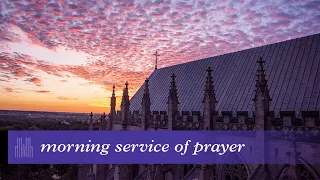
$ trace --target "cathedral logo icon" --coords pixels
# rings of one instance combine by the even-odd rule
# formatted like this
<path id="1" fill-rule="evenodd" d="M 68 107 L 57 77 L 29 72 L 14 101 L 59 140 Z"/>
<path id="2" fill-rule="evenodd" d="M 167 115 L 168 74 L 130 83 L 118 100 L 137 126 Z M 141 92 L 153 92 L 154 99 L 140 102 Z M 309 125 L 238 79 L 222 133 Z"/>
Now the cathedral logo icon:
<path id="1" fill-rule="evenodd" d="M 31 137 L 27 138 L 28 137 L 24 138 L 25 140 L 24 144 L 23 142 L 23 138 L 22 137 L 20 138 L 17 137 L 17 145 L 15 147 L 15 158 L 33 158 L 33 146 L 31 146 Z"/>

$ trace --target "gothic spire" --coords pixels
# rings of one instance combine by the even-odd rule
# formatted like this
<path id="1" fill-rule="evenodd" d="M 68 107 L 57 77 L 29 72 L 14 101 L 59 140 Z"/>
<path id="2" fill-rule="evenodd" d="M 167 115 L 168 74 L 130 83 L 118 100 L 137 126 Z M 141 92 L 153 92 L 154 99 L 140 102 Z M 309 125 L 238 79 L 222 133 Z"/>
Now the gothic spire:
<path id="1" fill-rule="evenodd" d="M 141 106 L 142 112 L 141 123 L 143 130 L 145 130 L 147 129 L 148 121 L 150 117 L 150 103 L 151 105 L 150 101 L 149 86 L 148 84 L 149 80 L 147 78 L 145 81 L 144 88 L 144 92 L 142 101 Z"/>
<path id="2" fill-rule="evenodd" d="M 116 100 L 115 91 L 115 85 L 113 85 L 112 95 L 110 104 L 111 108 L 111 113 L 113 116 L 113 113 L 115 113 Z"/>
<path id="3" fill-rule="evenodd" d="M 112 95 L 110 103 L 110 112 L 108 122 L 107 121 L 108 127 L 106 127 L 110 130 L 114 129 L 113 128 L 113 123 L 114 117 L 116 113 L 116 102 L 115 89 L 115 85 L 113 85 Z"/>
<path id="4" fill-rule="evenodd" d="M 261 56 L 258 62 L 259 66 L 257 72 L 257 78 L 255 88 L 255 93 L 253 101 L 254 101 L 255 105 L 255 116 L 256 130 L 263 130 L 267 129 L 270 123 L 267 118 L 270 108 L 270 103 L 271 99 L 269 95 L 269 92 L 266 78 L 265 77 L 265 73 L 263 65 L 264 61 L 263 62 Z"/>
<path id="5" fill-rule="evenodd" d="M 145 81 L 144 88 L 144 92 L 142 102 L 143 109 L 146 111 L 150 111 L 150 100 L 149 87 L 148 83 L 149 81 L 147 78 Z"/>
<path id="6" fill-rule="evenodd" d="M 214 87 L 212 73 L 211 67 L 209 66 L 207 70 L 207 74 L 205 87 L 204 98 L 207 98 L 214 103 L 216 103 L 216 100 Z M 204 99 L 203 103 L 206 100 Z"/>
<path id="7" fill-rule="evenodd" d="M 178 104 L 179 104 L 178 100 L 176 83 L 175 81 L 175 77 L 176 77 L 174 73 L 173 73 L 171 77 L 172 79 L 169 92 L 169 101 L 170 99 L 174 101 Z"/>
<path id="8" fill-rule="evenodd" d="M 207 74 L 205 86 L 203 104 L 204 102 L 204 129 L 207 130 L 213 130 L 214 127 L 215 117 L 214 117 L 216 109 L 216 100 L 214 87 L 213 82 L 212 71 L 210 65 L 207 70 Z"/>
<path id="9" fill-rule="evenodd" d="M 175 78 L 176 77 L 174 73 L 173 73 L 171 77 L 172 79 L 169 92 L 168 100 L 167 105 L 168 103 L 168 130 L 173 130 L 173 123 L 176 119 L 179 112 L 178 111 L 178 107 L 179 101 L 178 103 L 177 89 L 176 85 Z"/>
<path id="10" fill-rule="evenodd" d="M 129 99 L 128 86 L 129 85 L 127 81 L 125 84 L 125 88 L 123 89 L 123 93 L 121 105 L 125 104 L 130 105 Z"/>
<path id="11" fill-rule="evenodd" d="M 125 88 L 123 90 L 123 94 L 121 104 L 121 111 L 122 117 L 121 117 L 122 119 L 123 129 L 124 131 L 127 127 L 128 118 L 130 111 L 129 107 L 130 105 L 128 90 L 128 85 L 129 85 L 127 81 L 125 84 Z"/>
<path id="12" fill-rule="evenodd" d="M 111 107 L 110 111 L 112 118 L 115 113 L 116 102 L 115 89 L 115 85 L 113 85 L 112 95 L 110 103 L 110 107 Z"/>
<path id="13" fill-rule="evenodd" d="M 115 85 L 113 85 L 112 97 L 116 96 L 115 95 Z"/>
<path id="14" fill-rule="evenodd" d="M 259 63 L 259 66 L 257 72 L 257 76 L 255 92 L 255 96 L 253 100 L 256 101 L 258 96 L 262 96 L 264 100 L 269 101 L 271 101 L 270 94 L 269 96 L 269 91 L 266 78 L 265 77 L 264 62 L 260 56 L 258 63 Z"/>

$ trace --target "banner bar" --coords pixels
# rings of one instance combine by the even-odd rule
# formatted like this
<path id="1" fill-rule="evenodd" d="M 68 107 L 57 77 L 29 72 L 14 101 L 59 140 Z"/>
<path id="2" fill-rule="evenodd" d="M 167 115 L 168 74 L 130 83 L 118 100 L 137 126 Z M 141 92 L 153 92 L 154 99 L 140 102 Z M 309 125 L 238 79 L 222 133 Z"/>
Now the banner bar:
<path id="1" fill-rule="evenodd" d="M 9 151 L 8 156 L 10 164 L 289 164 L 302 158 L 310 164 L 320 164 L 320 155 L 313 152 L 320 152 L 320 137 L 310 137 L 310 132 L 292 132 L 289 134 L 280 134 L 276 131 L 9 131 Z"/>

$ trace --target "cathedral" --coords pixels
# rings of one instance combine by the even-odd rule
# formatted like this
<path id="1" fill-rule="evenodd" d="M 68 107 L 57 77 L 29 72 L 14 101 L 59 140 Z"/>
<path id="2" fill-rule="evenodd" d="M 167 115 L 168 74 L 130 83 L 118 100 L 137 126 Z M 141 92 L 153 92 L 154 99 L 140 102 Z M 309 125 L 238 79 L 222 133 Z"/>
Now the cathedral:
<path id="1" fill-rule="evenodd" d="M 116 111 L 115 86 L 111 99 L 111 110 L 107 121 L 105 113 L 100 119 L 98 130 L 231 130 L 272 130 L 283 131 L 294 130 L 315 131 L 319 132 L 320 128 L 319 114 L 320 110 L 320 34 L 308 36 L 204 59 L 159 69 L 156 67 L 154 71 L 130 100 L 128 93 L 128 81 L 124 86 L 120 111 Z M 286 164 L 238 164 L 234 165 L 222 164 L 144 164 L 120 165 L 116 164 L 102 165 L 79 165 L 78 172 L 78 180 L 109 180 L 113 179 L 122 180 L 286 180 L 320 180 L 320 165 L 310 164 L 304 157 L 306 150 L 311 150 L 315 147 L 305 147 L 296 142 L 288 153 L 292 160 Z M 91 112 L 89 130 L 95 130 Z"/>

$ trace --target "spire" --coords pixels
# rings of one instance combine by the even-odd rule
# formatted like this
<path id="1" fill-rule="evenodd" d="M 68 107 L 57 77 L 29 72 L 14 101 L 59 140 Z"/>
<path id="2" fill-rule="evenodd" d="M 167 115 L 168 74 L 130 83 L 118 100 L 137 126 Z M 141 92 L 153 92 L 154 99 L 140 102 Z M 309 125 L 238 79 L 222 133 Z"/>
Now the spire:
<path id="1" fill-rule="evenodd" d="M 169 92 L 168 102 L 168 130 L 173 130 L 173 123 L 176 119 L 178 114 L 178 107 L 179 101 L 178 103 L 177 89 L 176 85 L 175 78 L 176 77 L 174 73 L 173 73 L 171 77 L 172 79 Z"/>
<path id="2" fill-rule="evenodd" d="M 159 56 L 160 56 L 157 52 L 156 50 L 156 53 L 152 54 L 156 57 L 155 67 L 155 71 L 157 69 L 158 57 Z"/>
<path id="3" fill-rule="evenodd" d="M 256 85 L 254 101 L 257 100 L 257 96 L 261 96 L 263 97 L 265 101 L 271 101 L 271 99 L 269 95 L 269 91 L 266 78 L 265 77 L 264 62 L 260 56 L 258 63 L 259 63 L 259 66 L 257 72 L 257 76 Z"/>
<path id="4" fill-rule="evenodd" d="M 207 74 L 205 86 L 204 99 L 203 103 L 204 103 L 206 98 L 209 98 L 210 102 L 216 103 L 216 100 L 214 87 L 212 73 L 211 67 L 209 66 L 207 70 Z"/>
<path id="5" fill-rule="evenodd" d="M 170 99 L 174 101 L 176 101 L 179 105 L 177 93 L 177 89 L 175 79 L 176 77 L 174 73 L 173 73 L 171 77 L 172 79 L 169 92 L 169 101 Z"/>
<path id="6" fill-rule="evenodd" d="M 264 68 L 263 64 L 266 62 L 262 60 L 262 58 L 261 56 L 257 62 L 259 63 L 258 74 L 258 78 L 259 76 L 258 80 L 261 82 L 264 82 L 265 80 Z"/>
<path id="7" fill-rule="evenodd" d="M 128 84 L 129 86 L 128 81 L 126 81 L 125 86 L 126 91 L 128 92 Z"/>
<path id="8" fill-rule="evenodd" d="M 127 81 L 125 84 L 125 88 L 123 90 L 123 94 L 121 104 L 121 110 L 123 126 L 123 129 L 126 129 L 126 127 L 128 120 L 129 110 L 130 112 L 129 108 L 130 104 L 128 90 L 128 85 L 129 85 Z"/>
<path id="9" fill-rule="evenodd" d="M 115 95 L 115 85 L 113 85 L 112 97 L 116 96 Z"/>
<path id="10" fill-rule="evenodd" d="M 265 77 L 264 65 L 261 56 L 257 62 L 259 64 L 257 72 L 257 78 L 256 82 L 254 99 L 253 99 L 255 106 L 254 118 L 255 124 L 255 130 L 260 131 L 268 130 L 271 123 L 267 118 L 269 111 L 270 98 L 267 83 L 267 81 Z M 257 148 L 257 156 L 261 158 L 261 160 L 265 161 L 268 157 L 267 156 L 267 150 L 266 137 L 264 133 L 258 133 L 256 136 L 256 140 L 257 142 L 261 142 Z M 266 173 L 270 176 L 270 168 L 268 164 L 263 164 L 262 167 Z"/>
<path id="11" fill-rule="evenodd" d="M 123 94 L 122 99 L 121 106 L 125 104 L 130 105 L 129 99 L 128 86 L 129 85 L 127 81 L 125 84 L 125 88 L 123 90 Z"/>
<path id="12" fill-rule="evenodd" d="M 115 89 L 115 85 L 113 85 L 112 95 L 110 103 L 110 111 L 108 123 L 108 129 L 111 130 L 113 129 L 113 122 L 116 112 L 116 102 Z"/>
<path id="13" fill-rule="evenodd" d="M 268 87 L 264 68 L 262 58 L 260 57 L 259 61 L 257 61 L 259 65 L 258 67 L 257 74 L 257 78 L 255 88 L 255 93 L 253 101 L 255 102 L 255 114 L 256 130 L 264 130 L 268 128 L 268 124 L 271 122 L 267 122 L 267 117 L 269 110 L 270 103 L 271 99 L 269 95 L 269 91 Z"/>
<path id="14" fill-rule="evenodd" d="M 148 83 L 149 81 L 147 78 L 145 81 L 144 88 L 145 86 L 144 91 L 142 102 L 143 109 L 144 108 L 146 109 L 144 110 L 150 111 L 150 100 L 149 87 Z"/>
<path id="15" fill-rule="evenodd" d="M 213 82 L 212 71 L 210 65 L 207 70 L 207 74 L 205 86 L 203 104 L 204 102 L 204 129 L 207 130 L 213 130 L 214 126 L 215 119 L 216 102 L 215 92 Z"/>
<path id="16" fill-rule="evenodd" d="M 146 130 L 147 128 L 148 122 L 150 115 L 150 103 L 151 105 L 150 100 L 149 87 L 148 83 L 149 81 L 147 78 L 145 81 L 144 88 L 145 86 L 144 91 L 142 102 L 141 104 L 142 110 L 142 120 L 141 118 L 142 126 L 143 130 Z"/>
<path id="17" fill-rule="evenodd" d="M 114 116 L 115 112 L 116 102 L 115 89 L 115 85 L 113 85 L 112 95 L 111 99 L 110 104 L 111 109 L 110 110 L 111 116 Z"/>

